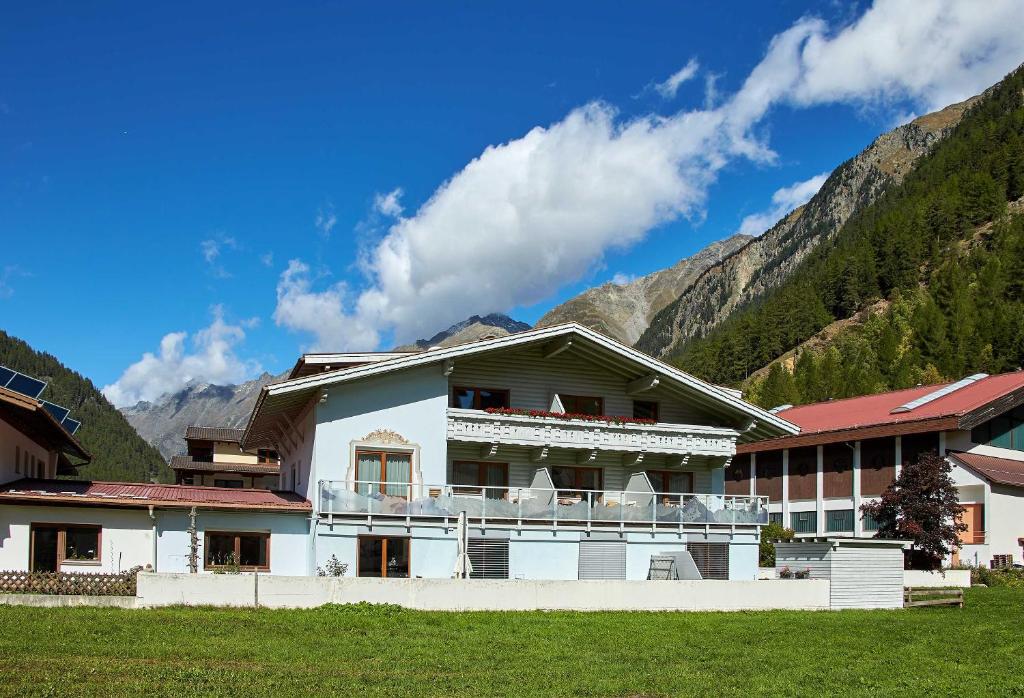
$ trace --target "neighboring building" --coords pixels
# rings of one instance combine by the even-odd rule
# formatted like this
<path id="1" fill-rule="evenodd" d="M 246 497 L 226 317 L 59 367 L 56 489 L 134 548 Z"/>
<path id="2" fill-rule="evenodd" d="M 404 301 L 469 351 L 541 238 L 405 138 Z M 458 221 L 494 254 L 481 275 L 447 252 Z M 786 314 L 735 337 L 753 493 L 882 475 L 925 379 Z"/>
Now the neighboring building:
<path id="1" fill-rule="evenodd" d="M 859 515 L 861 503 L 877 498 L 895 478 L 904 463 L 912 462 L 926 451 L 934 451 L 949 458 L 968 530 L 962 535 L 962 546 L 951 561 L 984 566 L 1009 559 L 1024 563 L 1024 372 L 990 376 L 979 374 L 957 382 L 793 407 L 775 408 L 774 413 L 801 428 L 801 434 L 741 445 L 726 475 L 725 492 L 732 494 L 756 494 L 770 497 L 770 517 L 804 536 L 847 535 L 874 536 L 875 524 Z"/>
<path id="2" fill-rule="evenodd" d="M 249 452 L 239 448 L 243 429 L 203 426 L 188 426 L 185 435 L 187 453 L 172 457 L 170 463 L 177 484 L 210 486 L 223 488 L 276 489 L 282 487 L 278 453 L 272 449 L 257 449 Z"/>
<path id="3" fill-rule="evenodd" d="M 725 473 L 738 443 L 796 434 L 793 424 L 743 401 L 737 392 L 710 385 L 580 325 L 569 324 L 417 353 L 304 355 L 288 380 L 264 387 L 240 444 L 244 449 L 272 449 L 280 453 L 286 487 L 312 502 L 312 550 L 308 573 L 334 555 L 356 575 L 380 577 L 451 577 L 459 554 L 458 513 L 468 513 L 468 555 L 477 577 L 546 579 L 647 578 L 652 556 L 689 552 L 705 578 L 756 579 L 760 528 L 767 523 L 767 501 L 750 493 L 725 494 Z"/>
<path id="4" fill-rule="evenodd" d="M 59 476 L 73 476 L 91 457 L 74 436 L 80 424 L 69 417 L 68 410 L 38 398 L 47 384 L 0 366 L 0 570 L 120 572 L 137 565 L 150 565 L 160 571 L 188 572 L 191 550 L 196 549 L 196 571 L 214 572 L 225 568 L 225 563 L 281 574 L 308 574 L 310 502 L 291 493 L 129 483 L 108 483 L 55 479 Z M 195 547 L 190 530 L 195 529 Z"/>

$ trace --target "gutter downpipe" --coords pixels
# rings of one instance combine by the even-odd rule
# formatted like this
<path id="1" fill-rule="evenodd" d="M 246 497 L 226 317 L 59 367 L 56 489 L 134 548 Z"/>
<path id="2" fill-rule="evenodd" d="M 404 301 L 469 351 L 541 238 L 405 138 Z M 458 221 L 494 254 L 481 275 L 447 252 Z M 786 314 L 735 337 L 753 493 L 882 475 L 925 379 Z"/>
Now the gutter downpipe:
<path id="1" fill-rule="evenodd" d="M 148 509 L 152 524 L 152 566 L 153 572 L 157 572 L 157 567 L 158 535 L 158 521 L 155 513 L 155 509 L 153 505 L 149 505 Z"/>

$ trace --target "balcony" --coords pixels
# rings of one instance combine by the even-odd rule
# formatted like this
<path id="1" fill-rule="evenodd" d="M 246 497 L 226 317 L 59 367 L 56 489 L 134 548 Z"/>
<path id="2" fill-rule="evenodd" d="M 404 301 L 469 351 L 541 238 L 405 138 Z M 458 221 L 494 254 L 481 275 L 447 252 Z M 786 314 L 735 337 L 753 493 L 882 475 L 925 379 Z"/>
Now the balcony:
<path id="1" fill-rule="evenodd" d="M 578 451 L 631 453 L 640 454 L 649 453 L 683 457 L 694 455 L 730 458 L 734 453 L 737 434 L 733 429 L 663 423 L 651 424 L 620 424 L 609 422 L 542 416 L 495 414 L 473 409 L 448 408 L 447 413 L 447 439 L 452 441 L 539 448 L 564 448 Z"/>
<path id="2" fill-rule="evenodd" d="M 656 493 L 637 491 L 566 490 L 529 487 L 480 487 L 386 483 L 374 481 L 320 481 L 319 512 L 322 517 L 365 517 L 369 524 L 376 518 L 393 519 L 452 519 L 464 511 L 470 520 L 520 527 L 524 524 L 556 526 L 563 524 L 591 527 L 606 526 L 621 528 L 640 526 L 658 528 L 762 526 L 768 523 L 768 497 L 703 494 Z"/>

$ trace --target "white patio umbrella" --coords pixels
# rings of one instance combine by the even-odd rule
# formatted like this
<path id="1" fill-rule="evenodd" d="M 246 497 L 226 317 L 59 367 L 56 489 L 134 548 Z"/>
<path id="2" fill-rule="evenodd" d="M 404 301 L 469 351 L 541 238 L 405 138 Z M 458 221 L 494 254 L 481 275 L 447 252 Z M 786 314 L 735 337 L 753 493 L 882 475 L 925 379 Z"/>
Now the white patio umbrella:
<path id="1" fill-rule="evenodd" d="M 453 578 L 468 579 L 472 570 L 472 565 L 468 555 L 468 524 L 466 512 L 464 511 L 459 513 L 457 528 L 457 558 Z"/>

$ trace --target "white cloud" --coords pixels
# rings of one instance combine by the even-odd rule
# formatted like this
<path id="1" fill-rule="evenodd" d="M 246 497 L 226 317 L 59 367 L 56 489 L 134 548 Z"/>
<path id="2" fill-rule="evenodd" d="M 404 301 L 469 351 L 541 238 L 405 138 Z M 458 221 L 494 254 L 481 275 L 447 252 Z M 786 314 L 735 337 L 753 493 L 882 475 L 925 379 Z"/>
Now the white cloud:
<path id="1" fill-rule="evenodd" d="M 614 274 L 611 280 L 611 283 L 619 286 L 624 286 L 629 284 L 636 280 L 637 276 L 634 274 L 628 274 L 620 272 Z"/>
<path id="2" fill-rule="evenodd" d="M 675 97 L 680 86 L 694 77 L 699 69 L 699 63 L 695 58 L 691 58 L 687 64 L 663 82 L 654 85 L 654 89 L 665 99 L 671 99 Z"/>
<path id="3" fill-rule="evenodd" d="M 141 400 L 152 401 L 165 394 L 179 391 L 193 381 L 217 384 L 231 384 L 244 381 L 259 373 L 261 368 L 257 362 L 241 359 L 234 350 L 245 338 L 245 327 L 255 327 L 256 319 L 246 320 L 237 325 L 226 323 L 222 306 L 213 306 L 213 319 L 210 325 L 192 335 L 190 352 L 188 333 L 183 331 L 169 333 L 162 338 L 158 353 L 146 352 L 141 359 L 127 368 L 115 383 L 105 386 L 101 392 L 117 407 L 131 406 Z"/>
<path id="4" fill-rule="evenodd" d="M 976 93 L 1016 66 L 1024 56 L 1024 32 L 1019 32 L 1019 3 L 1000 0 L 984 3 L 942 1 L 920 10 L 920 3 L 880 0 L 854 23 L 836 30 L 820 19 L 803 18 L 772 39 L 762 60 L 733 95 L 710 93 L 711 107 L 623 120 L 613 107 L 597 101 L 573 110 L 560 121 L 501 144 L 490 146 L 442 185 L 412 216 L 397 219 L 364 257 L 365 286 L 353 290 L 339 283 L 318 292 L 306 266 L 294 260 L 279 281 L 276 320 L 280 326 L 315 334 L 320 345 L 332 349 L 374 347 L 384 333 L 392 332 L 398 342 L 426 336 L 471 314 L 498 312 L 539 302 L 596 268 L 609 250 L 626 248 L 644 239 L 653 228 L 682 217 L 702 218 L 709 189 L 723 167 L 739 158 L 770 164 L 776 156 L 758 126 L 773 107 L 786 104 L 797 108 L 836 101 L 862 105 L 934 106 Z M 772 205 L 786 207 L 803 193 L 798 187 Z"/>
<path id="5" fill-rule="evenodd" d="M 220 235 L 214 238 L 207 239 L 200 242 L 200 248 L 201 254 L 211 273 L 218 278 L 227 278 L 231 276 L 224 266 L 219 261 L 223 250 L 227 249 L 234 250 L 238 250 L 238 244 L 234 237 Z"/>
<path id="6" fill-rule="evenodd" d="M 15 291 L 12 281 L 17 278 L 27 277 L 32 275 L 16 265 L 5 265 L 0 272 L 0 299 L 4 299 L 12 297 Z"/>
<path id="7" fill-rule="evenodd" d="M 745 217 L 741 223 L 737 233 L 758 236 L 765 232 L 783 217 L 812 198 L 820 189 L 828 177 L 830 173 L 825 172 L 811 178 L 777 190 L 772 197 L 772 205 L 768 209 Z"/>
<path id="8" fill-rule="evenodd" d="M 320 233 L 324 238 L 328 238 L 337 222 L 337 218 L 334 209 L 333 204 L 328 203 L 327 206 L 318 210 L 315 220 L 315 226 Z"/>
<path id="9" fill-rule="evenodd" d="M 274 256 L 272 252 L 268 252 L 260 255 L 260 261 L 263 266 L 268 267 L 272 267 L 274 262 Z"/>
<path id="10" fill-rule="evenodd" d="M 404 209 L 400 202 L 403 192 L 402 188 L 397 188 L 383 195 L 379 193 L 375 195 L 373 207 L 374 211 L 382 215 L 393 218 L 397 218 L 401 216 Z"/>

